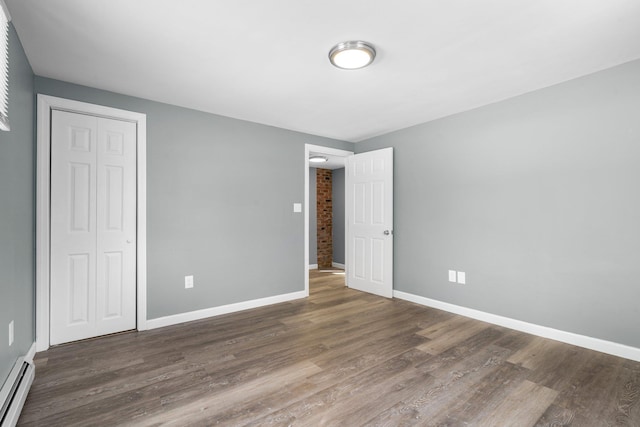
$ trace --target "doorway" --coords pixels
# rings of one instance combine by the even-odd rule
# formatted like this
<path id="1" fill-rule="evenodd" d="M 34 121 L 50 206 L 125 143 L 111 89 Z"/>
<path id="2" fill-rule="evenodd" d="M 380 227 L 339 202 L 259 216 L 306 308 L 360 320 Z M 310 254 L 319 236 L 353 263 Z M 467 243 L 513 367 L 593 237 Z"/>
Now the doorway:
<path id="1" fill-rule="evenodd" d="M 311 262 L 310 259 L 311 252 L 310 245 L 312 231 L 318 224 L 314 221 L 310 221 L 313 219 L 311 213 L 311 204 L 316 204 L 316 199 L 311 197 L 310 184 L 311 180 L 310 167 L 313 164 L 308 161 L 311 156 L 323 156 L 332 160 L 331 167 L 337 169 L 341 166 L 344 167 L 347 158 L 354 152 L 309 144 L 305 144 L 305 207 L 305 255 L 304 259 L 305 265 L 305 292 L 308 297 L 309 293 L 309 277 L 310 267 L 317 267 L 317 262 Z M 346 256 L 342 265 L 340 263 L 334 264 L 333 259 L 331 261 L 331 267 L 335 266 L 347 270 Z M 342 218 L 343 225 L 339 228 L 345 229 L 346 225 L 346 221 L 344 221 L 344 211 Z M 317 167 L 323 168 L 322 164 L 318 164 Z M 341 253 L 345 253 L 344 246 Z"/>
<path id="2" fill-rule="evenodd" d="M 348 287 L 389 298 L 393 296 L 393 148 L 387 148 L 356 154 L 350 152 L 323 147 L 307 145 L 305 151 L 305 226 L 305 294 L 309 296 L 309 160 L 310 153 L 317 154 L 338 155 L 346 158 L 345 182 L 346 186 L 345 197 L 345 234 L 346 238 L 345 253 L 345 283 Z"/>
<path id="3" fill-rule="evenodd" d="M 87 201 L 70 205 L 72 213 L 60 216 L 71 228 L 78 226 L 79 230 L 72 229 L 73 234 L 83 228 L 89 228 L 90 221 L 99 221 L 85 209 L 101 194 L 106 198 L 118 196 L 119 172 L 128 169 L 121 165 L 111 165 L 102 172 L 111 173 L 112 186 L 91 196 L 87 186 L 91 179 L 91 159 L 68 159 L 70 166 L 57 169 L 52 163 L 52 140 L 54 116 L 82 117 L 95 119 L 97 136 L 101 135 L 98 126 L 104 127 L 102 147 L 113 155 L 122 148 L 117 137 L 117 126 L 128 128 L 135 145 L 129 168 L 132 173 L 129 179 L 133 184 L 127 202 L 133 213 L 128 219 L 127 235 L 122 234 L 122 254 L 129 251 L 128 259 L 134 259 L 133 266 L 118 262 L 117 250 L 110 240 L 114 233 L 108 233 L 100 239 L 101 247 L 105 248 L 106 263 L 102 265 L 103 276 L 112 281 L 106 300 L 101 298 L 106 323 L 119 317 L 118 311 L 127 305 L 129 319 L 115 329 L 146 329 L 146 115 L 138 113 L 38 94 L 37 171 L 36 276 L 36 347 L 39 352 L 45 350 L 52 344 L 60 341 L 51 337 L 52 322 L 55 311 L 50 308 L 61 295 L 51 291 L 56 272 L 70 272 L 78 281 L 78 289 L 61 297 L 76 305 L 72 308 L 73 320 L 82 324 L 90 292 L 80 279 L 88 275 L 93 277 L 96 273 L 89 273 L 91 254 L 69 247 L 71 264 L 76 270 L 52 265 L 52 260 L 61 253 L 56 245 L 56 213 L 66 203 L 54 195 L 55 189 L 52 185 L 52 174 L 58 173 L 63 180 L 70 177 L 77 196 L 83 195 Z M 91 127 L 77 126 L 75 137 L 71 128 L 63 129 L 61 134 L 74 136 L 62 145 L 69 145 L 71 151 L 87 155 L 92 144 L 99 146 L 97 139 L 85 138 L 83 128 Z M 103 207 L 110 207 L 106 212 L 114 214 L 105 227 L 114 231 L 122 218 L 117 212 L 120 206 L 118 202 L 111 203 L 103 201 Z M 130 269 L 129 280 L 134 286 L 126 293 L 118 293 L 119 266 Z M 110 327 L 102 327 L 95 328 L 98 335 L 112 332 Z M 75 245 L 75 241 L 71 240 L 63 244 Z M 69 223 L 68 218 L 75 218 L 76 223 Z M 123 305 L 119 305 L 119 298 L 124 298 Z M 75 168 L 78 175 L 69 174 Z M 109 180 L 103 180 L 103 184 L 108 184 Z"/>
<path id="4" fill-rule="evenodd" d="M 336 267 L 344 269 L 345 259 L 345 172 L 344 158 L 333 158 L 326 163 L 310 166 L 309 171 L 310 180 L 309 185 L 310 202 L 309 206 L 310 222 L 309 238 L 310 270 L 317 269 L 329 269 Z"/>

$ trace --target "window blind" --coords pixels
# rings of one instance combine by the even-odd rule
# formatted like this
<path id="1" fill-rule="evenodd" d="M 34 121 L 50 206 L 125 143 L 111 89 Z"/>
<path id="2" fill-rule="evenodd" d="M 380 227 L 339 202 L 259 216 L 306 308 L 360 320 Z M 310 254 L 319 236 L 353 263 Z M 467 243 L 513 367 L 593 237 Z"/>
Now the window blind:
<path id="1" fill-rule="evenodd" d="M 8 80 L 9 67 L 8 36 L 10 17 L 8 10 L 3 0 L 0 0 L 0 129 L 6 131 L 10 130 L 8 115 L 8 97 L 9 93 Z"/>

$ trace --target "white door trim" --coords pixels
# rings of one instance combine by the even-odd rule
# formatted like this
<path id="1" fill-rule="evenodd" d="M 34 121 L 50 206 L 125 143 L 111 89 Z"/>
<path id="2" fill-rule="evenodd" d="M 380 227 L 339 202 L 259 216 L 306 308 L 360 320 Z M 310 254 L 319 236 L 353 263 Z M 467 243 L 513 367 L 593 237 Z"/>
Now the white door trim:
<path id="1" fill-rule="evenodd" d="M 43 351 L 49 348 L 50 264 L 50 154 L 51 110 L 55 109 L 128 121 L 136 123 L 137 135 L 137 284 L 137 330 L 147 330 L 146 300 L 147 283 L 146 276 L 146 114 L 128 111 L 45 95 L 37 94 L 37 170 L 36 193 L 36 351 Z"/>
<path id="2" fill-rule="evenodd" d="M 309 296 L 309 222 L 309 168 L 309 156 L 310 152 L 322 154 L 333 155 L 343 157 L 354 155 L 353 152 L 344 150 L 309 144 L 305 144 L 305 168 L 304 191 L 304 244 L 305 242 L 304 251 L 305 285 L 305 296 Z M 345 217 L 345 227 L 347 226 L 346 215 Z M 345 229 L 345 236 L 346 234 L 346 227 Z"/>

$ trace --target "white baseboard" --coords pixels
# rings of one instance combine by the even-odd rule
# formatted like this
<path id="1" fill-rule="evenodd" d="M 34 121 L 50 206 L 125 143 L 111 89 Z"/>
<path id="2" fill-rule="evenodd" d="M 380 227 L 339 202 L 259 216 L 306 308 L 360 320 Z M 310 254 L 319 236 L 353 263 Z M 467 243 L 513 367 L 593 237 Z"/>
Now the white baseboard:
<path id="1" fill-rule="evenodd" d="M 334 262 L 332 262 L 332 266 L 335 268 L 345 269 L 345 264 Z"/>
<path id="2" fill-rule="evenodd" d="M 147 320 L 147 329 L 153 329 L 177 324 L 211 317 L 240 311 L 260 307 L 307 297 L 307 293 L 303 291 L 296 292 L 258 299 L 215 307 L 184 313 L 153 319 Z"/>
<path id="3" fill-rule="evenodd" d="M 33 363 L 33 359 L 35 355 L 36 351 L 36 342 L 34 342 L 24 357 L 26 362 Z"/>
<path id="4" fill-rule="evenodd" d="M 310 270 L 317 269 L 318 269 L 318 264 L 310 264 L 309 267 Z"/>
<path id="5" fill-rule="evenodd" d="M 636 361 L 640 361 L 640 348 L 633 347 L 613 342 L 555 329 L 518 320 L 476 310 L 407 293 L 400 291 L 394 291 L 394 297 L 412 302 L 494 324 L 516 330 L 570 344 L 605 353 L 625 358 Z"/>

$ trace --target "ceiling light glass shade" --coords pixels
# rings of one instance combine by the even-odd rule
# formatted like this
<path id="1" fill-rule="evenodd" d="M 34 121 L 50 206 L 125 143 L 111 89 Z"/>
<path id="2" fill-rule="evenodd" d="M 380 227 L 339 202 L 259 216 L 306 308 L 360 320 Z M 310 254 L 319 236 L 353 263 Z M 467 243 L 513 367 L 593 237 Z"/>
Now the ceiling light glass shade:
<path id="1" fill-rule="evenodd" d="M 340 43 L 332 48 L 329 54 L 329 59 L 334 66 L 344 69 L 357 69 L 362 68 L 370 64 L 374 59 L 376 55 L 375 49 L 370 45 L 362 41 L 349 41 L 347 42 Z"/>
<path id="2" fill-rule="evenodd" d="M 323 156 L 312 156 L 309 158 L 309 162 L 316 163 L 320 163 L 327 162 L 328 160 L 328 158 Z"/>

